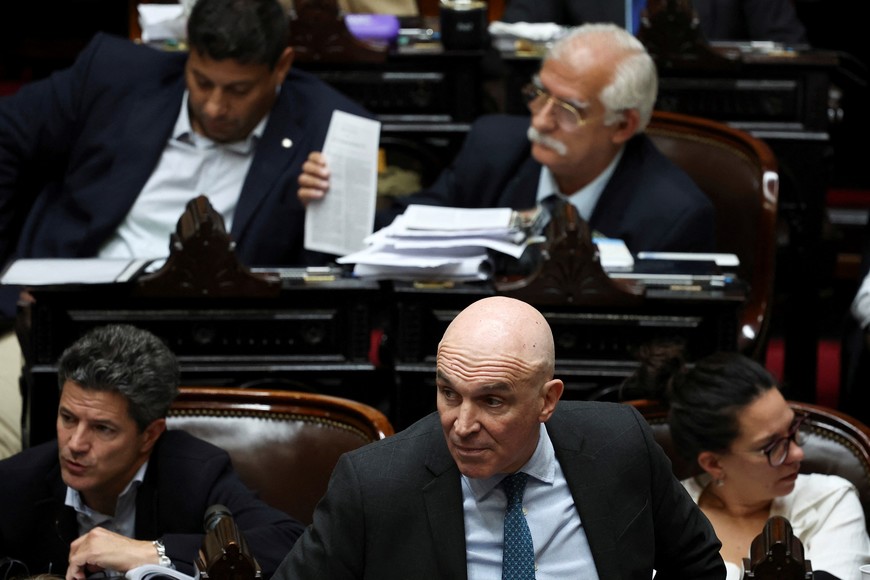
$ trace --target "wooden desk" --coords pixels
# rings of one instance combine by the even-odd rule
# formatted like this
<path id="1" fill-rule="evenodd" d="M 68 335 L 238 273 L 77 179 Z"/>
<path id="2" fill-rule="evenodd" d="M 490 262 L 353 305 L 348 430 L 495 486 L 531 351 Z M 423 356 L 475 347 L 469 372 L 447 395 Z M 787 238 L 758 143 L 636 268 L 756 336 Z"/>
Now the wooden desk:
<path id="1" fill-rule="evenodd" d="M 498 293 L 535 304 L 550 321 L 556 340 L 556 372 L 567 381 L 569 398 L 603 397 L 636 368 L 634 350 L 647 341 L 677 337 L 686 340 L 688 361 L 719 350 L 735 350 L 738 333 L 738 313 L 747 292 L 742 282 L 728 278 L 701 284 L 656 286 L 610 279 L 602 270 L 588 230 L 571 204 L 557 210 L 547 229 L 547 242 L 524 263 L 532 269 L 507 276 L 507 266 L 490 282 L 437 286 L 340 278 L 307 282 L 298 270 L 254 274 L 239 264 L 220 218 L 203 196 L 190 202 L 173 235 L 170 257 L 159 271 L 122 284 L 48 286 L 31 289 L 35 302 L 20 315 L 19 334 L 25 358 L 24 446 L 33 445 L 54 437 L 58 395 L 56 362 L 65 348 L 90 328 L 111 323 L 129 323 L 150 331 L 165 341 L 179 359 L 183 385 L 271 386 L 315 391 L 357 400 L 385 410 L 392 424 L 401 429 L 430 411 L 434 403 L 434 363 L 437 345 L 447 325 L 459 311 L 477 299 Z"/>
<path id="2" fill-rule="evenodd" d="M 645 299 L 639 306 L 607 307 L 581 307 L 570 305 L 538 305 L 551 326 L 556 346 L 556 375 L 566 383 L 565 399 L 591 399 L 619 400 L 617 387 L 638 368 L 636 353 L 641 344 L 657 340 L 681 339 L 686 342 L 688 359 L 693 360 L 720 350 L 731 351 L 736 349 L 737 313 L 746 292 L 742 284 L 736 283 L 725 288 L 683 291 L 667 288 L 648 288 Z M 459 311 L 476 300 L 495 293 L 490 287 L 468 286 L 449 289 L 420 288 L 408 283 L 395 283 L 393 291 L 393 315 L 390 340 L 396 384 L 390 421 L 400 429 L 406 427 L 418 418 L 435 409 L 435 356 L 438 342 L 447 326 Z"/>
<path id="3" fill-rule="evenodd" d="M 178 357 L 184 385 L 264 386 L 315 391 L 361 401 L 384 410 L 393 424 L 402 429 L 434 408 L 434 359 L 438 342 L 451 318 L 473 301 L 497 293 L 491 285 L 470 284 L 449 288 L 420 287 L 410 283 L 379 283 L 354 279 L 341 279 L 333 282 L 285 283 L 278 297 L 270 299 L 143 298 L 135 295 L 134 284 L 45 287 L 34 290 L 35 303 L 30 311 L 30 331 L 21 345 L 25 354 L 25 445 L 33 445 L 53 437 L 58 392 L 56 363 L 63 350 L 90 328 L 111 323 L 128 323 L 149 330 L 164 340 Z M 744 295 L 742 284 L 714 290 L 647 289 L 647 298 L 637 307 L 540 306 L 555 332 L 558 375 L 566 381 L 566 398 L 584 399 L 619 383 L 636 368 L 634 351 L 647 340 L 683 336 L 689 346 L 690 360 L 718 350 L 735 350 L 737 333 L 737 312 Z"/>
<path id="4" fill-rule="evenodd" d="M 31 445 L 53 437 L 58 396 L 57 361 L 64 349 L 91 328 L 110 323 L 127 323 L 149 330 L 165 341 L 179 359 L 183 385 L 262 386 L 300 390 L 312 389 L 383 407 L 391 394 L 390 385 L 370 352 L 379 335 L 372 332 L 383 326 L 378 314 L 384 312 L 383 295 L 377 283 L 358 280 L 340 280 L 329 283 L 285 283 L 285 289 L 275 298 L 164 298 L 136 296 L 135 284 L 46 287 L 34 290 L 35 303 L 29 311 L 29 332 L 21 339 L 25 358 L 24 429 Z"/>

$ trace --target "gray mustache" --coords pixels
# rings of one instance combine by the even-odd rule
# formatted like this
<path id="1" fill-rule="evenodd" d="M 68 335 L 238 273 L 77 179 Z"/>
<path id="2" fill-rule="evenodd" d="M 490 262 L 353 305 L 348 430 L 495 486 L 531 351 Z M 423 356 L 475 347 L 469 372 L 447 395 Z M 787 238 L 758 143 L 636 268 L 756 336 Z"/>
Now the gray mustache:
<path id="1" fill-rule="evenodd" d="M 562 142 L 548 135 L 541 134 L 538 130 L 530 126 L 527 131 L 527 136 L 530 142 L 537 143 L 551 149 L 561 156 L 565 156 L 567 153 L 567 146 Z"/>

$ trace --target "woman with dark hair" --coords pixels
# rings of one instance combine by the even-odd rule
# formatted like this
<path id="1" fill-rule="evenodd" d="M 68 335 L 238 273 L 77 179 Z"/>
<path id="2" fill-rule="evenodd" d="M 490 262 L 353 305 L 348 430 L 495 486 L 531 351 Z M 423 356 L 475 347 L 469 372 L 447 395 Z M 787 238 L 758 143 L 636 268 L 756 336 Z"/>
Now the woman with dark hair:
<path id="1" fill-rule="evenodd" d="M 803 455 L 800 430 L 804 417 L 795 413 L 784 398 L 770 373 L 755 361 L 736 353 L 719 353 L 699 360 L 691 368 L 684 363 L 679 348 L 659 347 L 646 350 L 642 355 L 643 363 L 631 386 L 645 389 L 670 403 L 669 420 L 672 438 L 678 453 L 701 467 L 701 474 L 683 481 L 684 486 L 711 522 L 722 544 L 721 553 L 728 569 L 728 580 L 743 578 L 742 560 L 748 556 L 751 543 L 772 515 L 786 516 L 802 543 L 814 570 L 822 570 L 844 580 L 861 578 L 860 566 L 870 562 L 870 545 L 865 524 L 864 513 L 854 485 L 838 476 L 818 474 L 798 474 Z"/>

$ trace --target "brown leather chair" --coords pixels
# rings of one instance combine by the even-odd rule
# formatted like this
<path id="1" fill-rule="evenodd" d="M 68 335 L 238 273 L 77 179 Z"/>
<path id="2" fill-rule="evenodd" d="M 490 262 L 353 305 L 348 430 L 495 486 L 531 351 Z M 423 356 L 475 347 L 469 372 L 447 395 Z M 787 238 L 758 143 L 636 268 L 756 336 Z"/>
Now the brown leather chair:
<path id="1" fill-rule="evenodd" d="M 182 387 L 180 395 L 172 405 L 167 422 L 170 429 L 182 429 L 226 450 L 242 480 L 269 504 L 286 512 L 305 524 L 309 524 L 316 504 L 326 491 L 329 478 L 340 455 L 393 434 L 393 427 L 381 412 L 365 404 L 337 397 L 295 391 L 223 387 Z"/>
<path id="2" fill-rule="evenodd" d="M 801 402 L 789 401 L 790 406 L 798 413 L 804 413 L 808 416 L 801 429 L 805 437 L 805 442 L 802 446 L 805 456 L 800 469 L 801 473 L 818 473 L 838 475 L 850 481 L 856 486 L 865 514 L 865 519 L 870 530 L 870 428 L 852 417 L 841 412 L 820 406 Z M 672 442 L 667 419 L 668 409 L 662 402 L 648 399 L 638 399 L 625 403 L 635 406 L 651 425 L 655 438 L 672 461 L 674 473 L 680 480 L 700 473 L 701 469 L 696 463 L 688 461 L 677 453 Z"/>
<path id="3" fill-rule="evenodd" d="M 740 318 L 738 345 L 741 351 L 755 358 L 764 350 L 774 278 L 775 236 L 778 195 L 778 166 L 775 156 L 765 143 L 747 133 L 708 119 L 656 110 L 646 132 L 665 155 L 684 170 L 711 199 L 716 213 L 716 252 L 736 254 L 740 261 L 738 276 L 749 284 L 749 293 Z"/>

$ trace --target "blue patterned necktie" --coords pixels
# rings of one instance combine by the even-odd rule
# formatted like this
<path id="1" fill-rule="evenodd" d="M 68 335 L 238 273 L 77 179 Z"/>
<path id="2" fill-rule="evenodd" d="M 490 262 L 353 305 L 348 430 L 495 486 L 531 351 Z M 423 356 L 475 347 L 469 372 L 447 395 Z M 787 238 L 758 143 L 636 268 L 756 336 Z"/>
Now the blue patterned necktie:
<path id="1" fill-rule="evenodd" d="M 527 580 L 535 578 L 535 572 L 534 549 L 531 534 L 523 510 L 522 501 L 528 475 L 524 473 L 515 473 L 505 478 L 501 483 L 507 496 L 507 505 L 504 519 L 503 572 L 502 576 L 503 580 Z"/>

